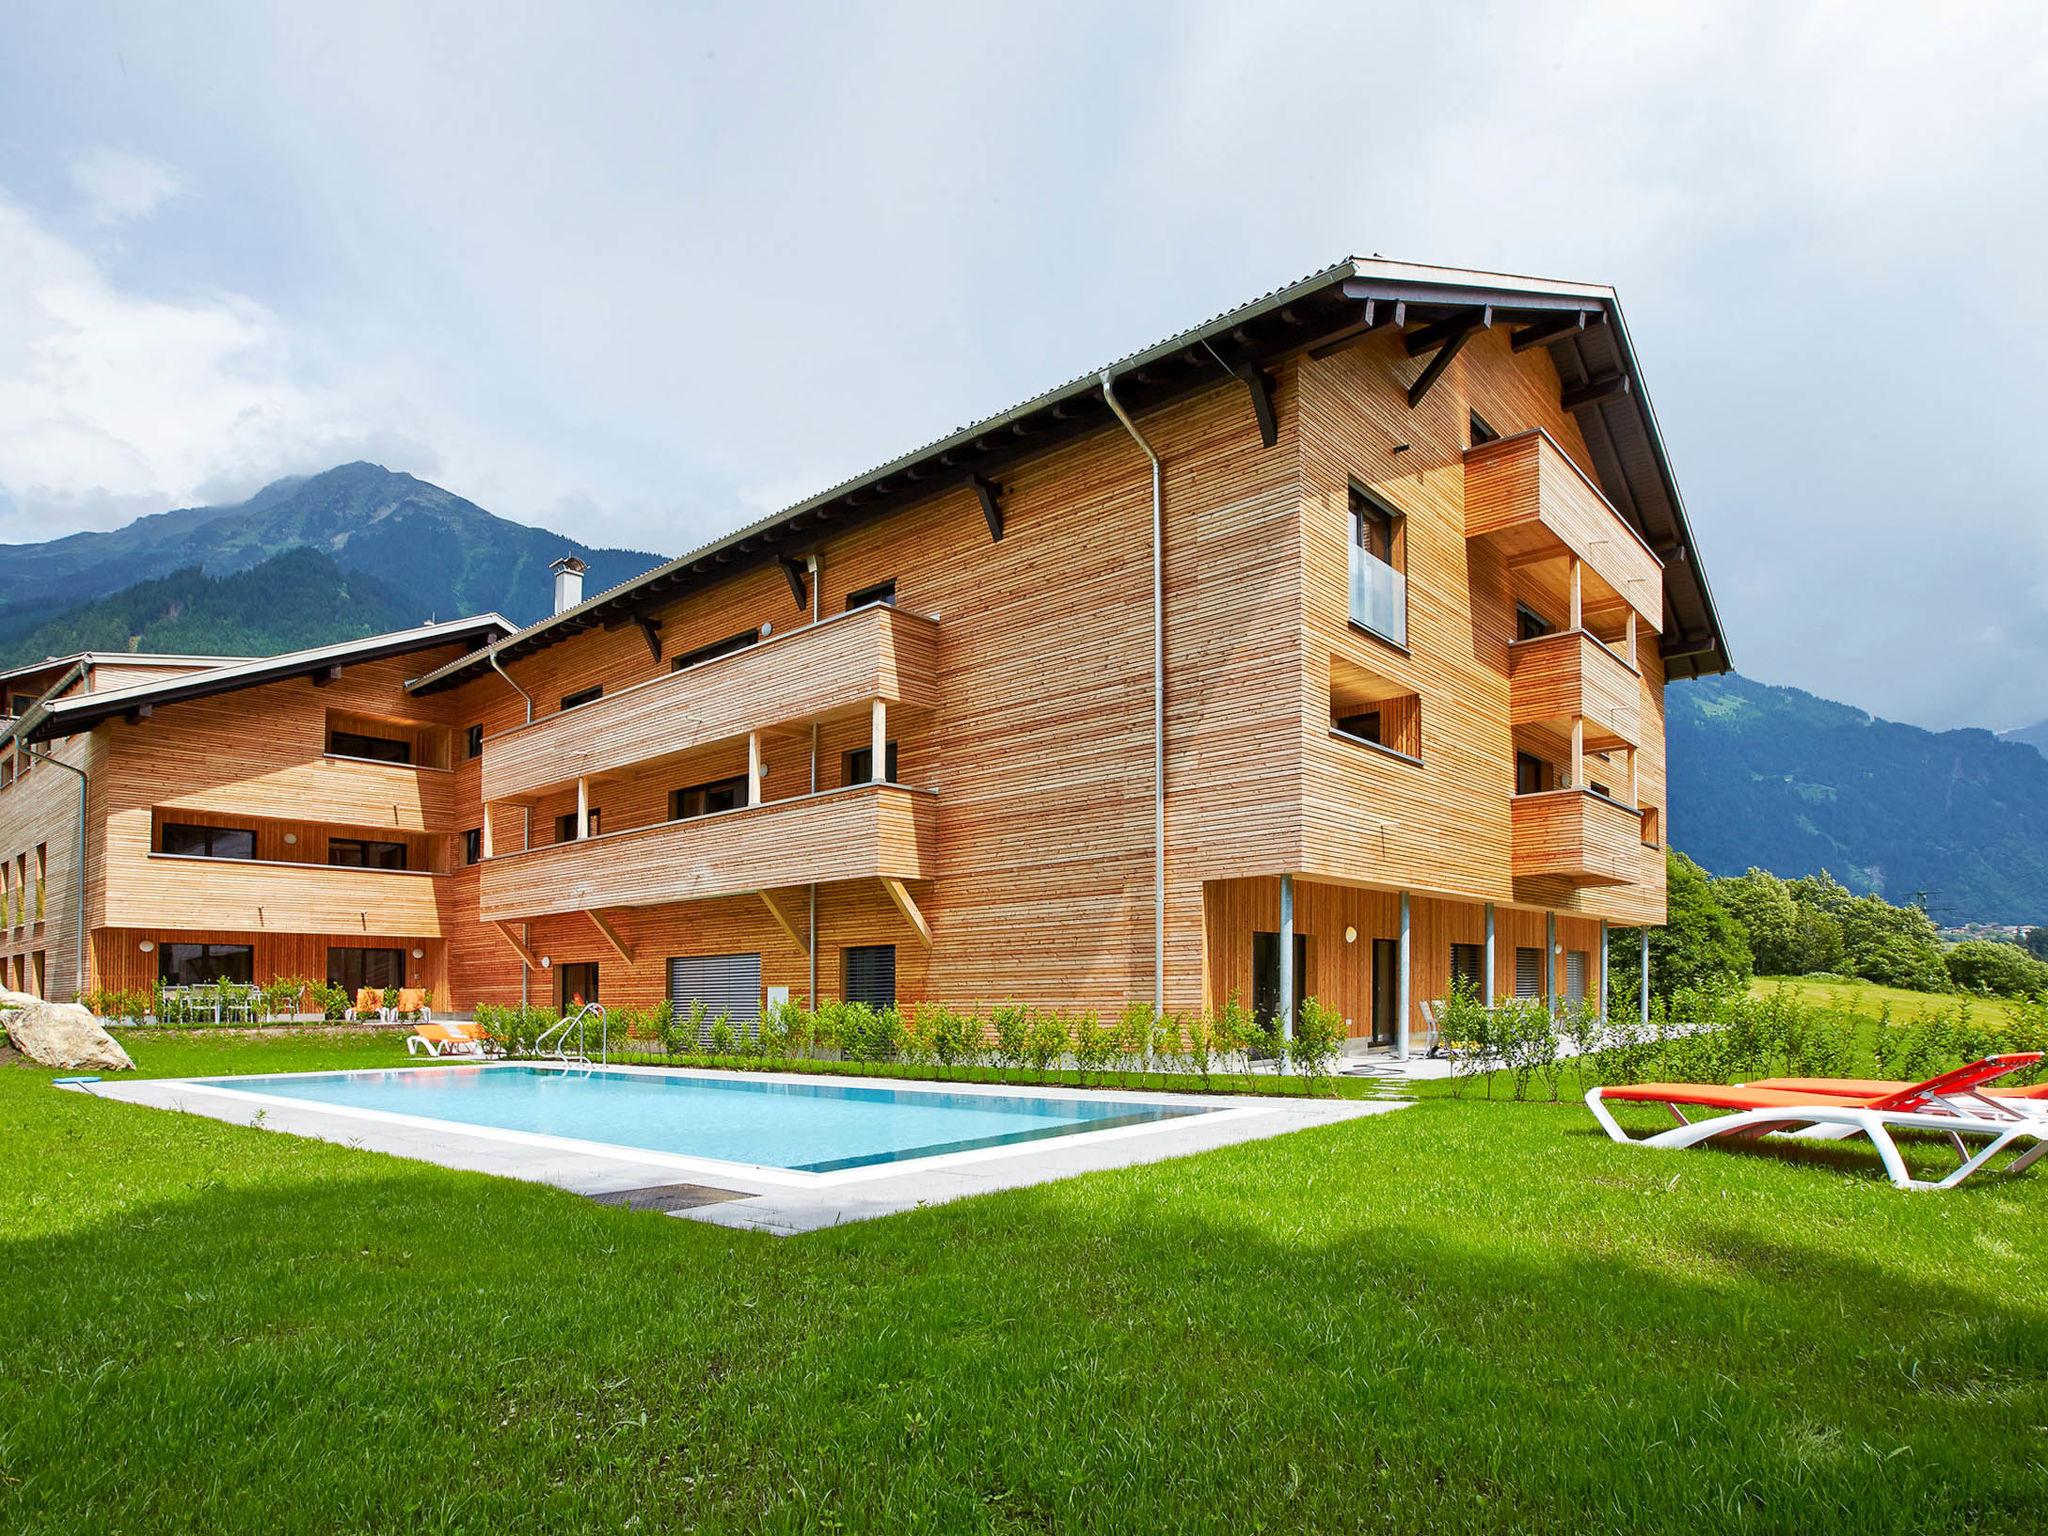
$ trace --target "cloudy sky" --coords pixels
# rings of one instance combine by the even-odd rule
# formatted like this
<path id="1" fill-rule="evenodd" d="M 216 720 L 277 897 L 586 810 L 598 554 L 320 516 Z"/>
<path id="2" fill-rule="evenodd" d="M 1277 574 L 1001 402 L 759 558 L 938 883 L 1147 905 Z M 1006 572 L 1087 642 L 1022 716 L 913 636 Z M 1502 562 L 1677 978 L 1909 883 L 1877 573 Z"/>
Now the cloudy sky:
<path id="1" fill-rule="evenodd" d="M 2037 272 L 2048 184 L 2048 7 L 2018 4 L 1386 5 L 896 6 L 397 4 L 0 4 L 0 542 L 38 540 L 181 504 L 236 499 L 270 479 L 362 456 L 433 479 L 501 513 L 605 542 L 675 551 L 1353 251 L 1609 282 L 1619 288 L 1738 660 L 1746 671 L 1927 725 L 2016 725 L 2048 714 L 2048 494 L 2038 472 L 2048 293 Z"/>

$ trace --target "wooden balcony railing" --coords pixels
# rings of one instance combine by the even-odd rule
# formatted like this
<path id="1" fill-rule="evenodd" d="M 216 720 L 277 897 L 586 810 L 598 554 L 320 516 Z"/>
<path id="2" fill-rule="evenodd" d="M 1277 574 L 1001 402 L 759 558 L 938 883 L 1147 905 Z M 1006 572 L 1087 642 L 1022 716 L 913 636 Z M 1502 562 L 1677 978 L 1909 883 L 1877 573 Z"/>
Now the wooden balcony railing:
<path id="1" fill-rule="evenodd" d="M 1569 789 L 1516 795 L 1512 802 L 1512 873 L 1515 878 L 1553 877 L 1583 884 L 1625 884 L 1639 881 L 1642 861 L 1641 813 L 1591 790 Z"/>
<path id="2" fill-rule="evenodd" d="M 771 726 L 853 712 L 877 699 L 914 708 L 936 703 L 937 624 L 930 619 L 878 604 L 807 626 L 486 738 L 482 760 L 482 797 L 487 802 L 522 799 L 571 783 L 581 776 L 626 770 L 712 742 Z"/>
<path id="3" fill-rule="evenodd" d="M 1639 675 L 1625 660 L 1596 637 L 1583 631 L 1564 631 L 1513 643 L 1509 648 L 1511 725 L 1560 724 L 1568 731 L 1573 716 L 1585 719 L 1585 747 L 1598 751 L 1641 745 L 1641 687 Z"/>
<path id="4" fill-rule="evenodd" d="M 1598 488 L 1544 430 L 1538 429 L 1478 445 L 1465 453 L 1465 505 L 1467 538 L 1492 540 L 1511 560 L 1553 552 L 1575 556 L 1607 589 L 1647 621 L 1652 633 L 1662 630 L 1662 563 Z"/>
<path id="5" fill-rule="evenodd" d="M 109 871 L 102 923 L 107 927 L 342 935 L 356 933 L 393 937 L 437 938 L 443 932 L 439 898 L 443 877 L 430 872 L 387 870 L 321 864 L 150 853 L 141 859 L 119 859 Z"/>
<path id="6" fill-rule="evenodd" d="M 867 784 L 787 798 L 684 820 L 667 822 L 496 856 L 483 862 L 480 879 L 480 917 L 489 922 L 601 908 L 658 905 L 858 878 L 918 880 L 930 877 L 934 799 L 930 793 L 894 785 Z"/>

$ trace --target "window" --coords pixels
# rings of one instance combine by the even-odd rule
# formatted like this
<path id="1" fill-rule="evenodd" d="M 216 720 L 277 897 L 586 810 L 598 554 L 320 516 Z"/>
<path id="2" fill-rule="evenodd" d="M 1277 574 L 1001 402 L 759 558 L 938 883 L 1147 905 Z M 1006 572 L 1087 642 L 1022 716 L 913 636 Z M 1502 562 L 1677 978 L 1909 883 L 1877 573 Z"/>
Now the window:
<path id="1" fill-rule="evenodd" d="M 740 775 L 672 791 L 670 797 L 670 820 L 682 820 L 737 808 L 746 804 L 746 775 Z"/>
<path id="2" fill-rule="evenodd" d="M 1470 411 L 1468 415 L 1469 423 L 1469 446 L 1475 447 L 1485 443 L 1498 440 L 1501 434 L 1491 427 L 1477 411 Z"/>
<path id="3" fill-rule="evenodd" d="M 1485 978 L 1485 949 L 1483 945 L 1455 943 L 1450 946 L 1450 979 L 1454 983 L 1462 980 L 1469 986 L 1474 996 L 1482 1002 L 1487 1001 L 1487 988 Z"/>
<path id="4" fill-rule="evenodd" d="M 1331 729 L 1341 736 L 1416 763 L 1421 762 L 1420 696 L 1403 685 L 1365 668 L 1339 653 L 1331 656 L 1329 715 Z"/>
<path id="5" fill-rule="evenodd" d="M 1659 809 L 1655 807 L 1644 807 L 1641 812 L 1641 841 L 1644 846 L 1652 848 L 1661 847 L 1661 817 Z"/>
<path id="6" fill-rule="evenodd" d="M 557 996 L 560 1009 L 566 1015 L 588 1004 L 599 1002 L 599 965 L 595 962 L 562 963 L 555 968 L 558 989 Z"/>
<path id="7" fill-rule="evenodd" d="M 842 784 L 846 786 L 873 782 L 873 754 L 870 746 L 851 750 L 844 755 Z M 890 741 L 886 744 L 885 765 L 885 781 L 892 783 L 898 782 L 898 742 Z"/>
<path id="8" fill-rule="evenodd" d="M 559 708 L 564 712 L 596 700 L 602 696 L 604 691 L 603 686 L 598 684 L 561 696 Z"/>
<path id="9" fill-rule="evenodd" d="M 1280 951 L 1279 935 L 1275 932 L 1253 932 L 1253 1009 L 1261 1023 L 1270 1024 L 1278 1017 L 1280 993 L 1279 963 Z M 1292 988 L 1294 1001 L 1293 1017 L 1298 1020 L 1300 1000 L 1312 993 L 1308 983 L 1308 935 L 1297 933 L 1294 937 Z"/>
<path id="10" fill-rule="evenodd" d="M 1584 1001 L 1587 994 L 1587 979 L 1589 971 L 1589 954 L 1584 951 L 1568 951 L 1565 956 L 1564 977 L 1564 995 L 1567 1002 L 1576 1003 Z"/>
<path id="11" fill-rule="evenodd" d="M 1525 605 L 1517 602 L 1516 613 L 1517 640 L 1530 640 L 1553 632 L 1554 626 L 1540 615 Z"/>
<path id="12" fill-rule="evenodd" d="M 1541 793 L 1550 788 L 1548 765 L 1541 759 L 1530 753 L 1518 751 L 1515 757 L 1515 793 L 1519 795 Z"/>
<path id="13" fill-rule="evenodd" d="M 672 670 L 677 671 L 745 649 L 757 643 L 760 637 L 757 630 L 748 629 L 676 656 L 672 662 Z"/>
<path id="14" fill-rule="evenodd" d="M 850 946 L 843 950 L 843 998 L 850 1003 L 864 1003 L 876 1009 L 895 1007 L 896 1003 L 896 947 L 892 945 Z"/>
<path id="15" fill-rule="evenodd" d="M 244 984 L 253 982 L 253 947 L 246 945 L 163 943 L 158 945 L 159 979 L 169 985 L 200 985 L 224 980 Z"/>
<path id="16" fill-rule="evenodd" d="M 407 847 L 403 842 L 347 838 L 329 838 L 327 863 L 332 866 L 403 870 L 407 869 Z"/>
<path id="17" fill-rule="evenodd" d="M 482 852 L 482 828 L 466 829 L 462 834 L 463 859 L 464 865 L 473 865 L 481 862 Z"/>
<path id="18" fill-rule="evenodd" d="M 17 693 L 12 695 L 9 713 L 17 717 L 27 713 L 36 701 L 36 695 Z"/>
<path id="19" fill-rule="evenodd" d="M 1515 994 L 1517 998 L 1540 998 L 1543 991 L 1543 949 L 1534 947 L 1517 947 L 1515 951 Z"/>
<path id="20" fill-rule="evenodd" d="M 466 759 L 475 759 L 481 755 L 483 744 L 483 726 L 479 724 L 471 724 L 465 728 L 464 738 Z"/>
<path id="21" fill-rule="evenodd" d="M 567 842 L 577 840 L 577 817 L 574 811 L 556 817 L 556 842 Z M 601 834 L 601 809 L 594 806 L 588 810 L 588 831 L 591 838 Z"/>
<path id="22" fill-rule="evenodd" d="M 1383 744 L 1381 712 L 1377 709 L 1343 716 L 1336 719 L 1334 723 L 1336 729 L 1359 739 L 1376 744 Z"/>
<path id="23" fill-rule="evenodd" d="M 343 729 L 334 729 L 329 732 L 328 752 L 332 755 L 411 765 L 414 760 L 413 744 L 409 740 L 374 735 Z"/>
<path id="24" fill-rule="evenodd" d="M 1407 646 L 1407 598 L 1405 568 L 1405 519 L 1397 510 L 1355 486 L 1351 492 L 1350 616 L 1353 623 L 1398 646 Z"/>
<path id="25" fill-rule="evenodd" d="M 349 996 L 351 1003 L 358 992 L 366 987 L 381 991 L 388 987 L 404 987 L 406 953 L 400 948 L 330 947 L 327 952 L 326 979 L 329 985 L 343 989 Z"/>
<path id="26" fill-rule="evenodd" d="M 162 853 L 196 857 L 251 859 L 255 858 L 255 832 L 246 828 L 214 827 L 168 822 L 162 828 Z"/>
<path id="27" fill-rule="evenodd" d="M 846 610 L 850 611 L 875 604 L 894 605 L 896 601 L 896 582 L 894 577 L 877 584 L 850 592 L 846 600 Z"/>

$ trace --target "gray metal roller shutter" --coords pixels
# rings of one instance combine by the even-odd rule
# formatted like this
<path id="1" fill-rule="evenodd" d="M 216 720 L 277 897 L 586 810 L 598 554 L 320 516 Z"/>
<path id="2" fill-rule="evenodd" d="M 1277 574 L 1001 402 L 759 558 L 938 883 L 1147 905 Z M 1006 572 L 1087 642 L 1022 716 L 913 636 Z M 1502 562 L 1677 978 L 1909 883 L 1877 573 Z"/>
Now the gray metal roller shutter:
<path id="1" fill-rule="evenodd" d="M 1515 952 L 1515 993 L 1518 998 L 1541 998 L 1543 989 L 1543 952 L 1540 948 L 1518 947 Z"/>
<path id="2" fill-rule="evenodd" d="M 844 949 L 844 996 L 846 1001 L 864 1003 L 879 1009 L 893 1007 L 896 1002 L 896 949 L 894 945 L 852 946 Z"/>
<path id="3" fill-rule="evenodd" d="M 760 954 L 742 954 L 670 958 L 668 962 L 669 998 L 679 1019 L 687 1016 L 694 1002 L 702 1001 L 707 1011 L 707 1024 L 722 1012 L 728 1014 L 735 1030 L 750 1038 L 758 1038 L 762 996 Z"/>
<path id="4" fill-rule="evenodd" d="M 1587 952 L 1568 951 L 1565 958 L 1565 996 L 1568 1001 L 1575 1003 L 1585 1000 L 1587 989 Z"/>

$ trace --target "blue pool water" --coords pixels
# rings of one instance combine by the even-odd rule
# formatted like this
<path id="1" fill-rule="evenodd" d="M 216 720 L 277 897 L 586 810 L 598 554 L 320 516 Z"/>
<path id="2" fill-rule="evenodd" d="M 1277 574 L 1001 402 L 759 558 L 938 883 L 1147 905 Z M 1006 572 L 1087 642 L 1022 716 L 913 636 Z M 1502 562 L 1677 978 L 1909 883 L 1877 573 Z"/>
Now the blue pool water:
<path id="1" fill-rule="evenodd" d="M 513 1064 L 406 1071 L 366 1071 L 207 1080 L 207 1085 L 308 1102 L 400 1113 L 458 1124 L 535 1133 L 651 1151 L 811 1172 L 823 1172 L 1198 1115 L 1208 1110 L 1092 1098 L 1070 1100 L 1015 1094 L 994 1095 L 577 1069 L 565 1071 Z"/>

